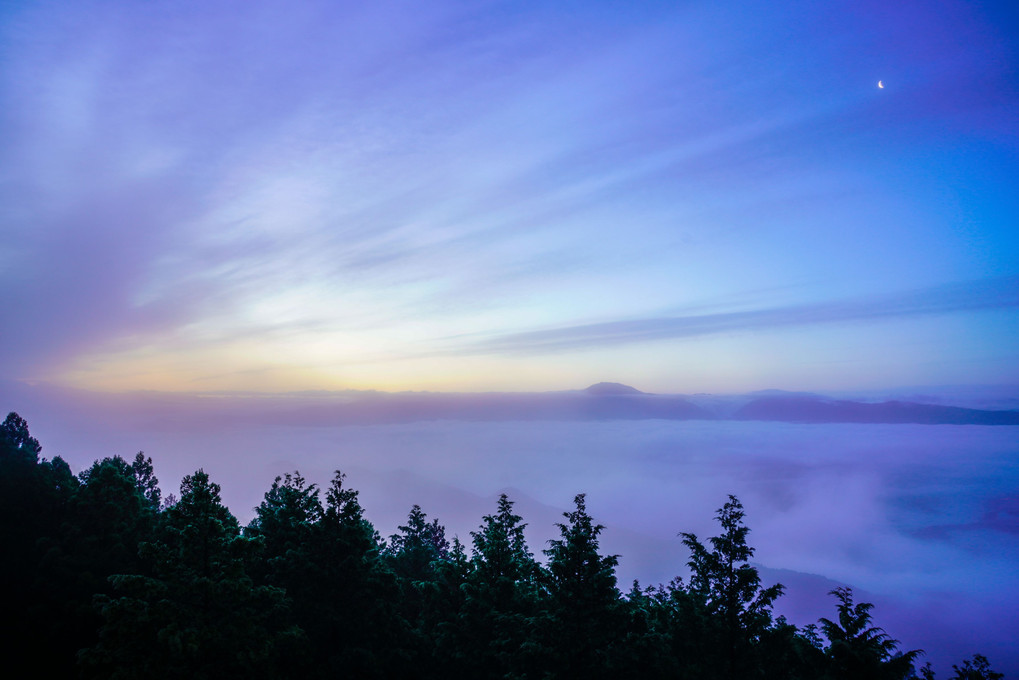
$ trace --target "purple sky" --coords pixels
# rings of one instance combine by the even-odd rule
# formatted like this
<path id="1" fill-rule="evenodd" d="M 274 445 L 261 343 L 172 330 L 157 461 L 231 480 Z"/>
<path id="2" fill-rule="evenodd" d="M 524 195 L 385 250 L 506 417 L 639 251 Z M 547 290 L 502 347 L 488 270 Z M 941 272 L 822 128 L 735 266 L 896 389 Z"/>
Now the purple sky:
<path id="1" fill-rule="evenodd" d="M 1019 171 L 1019 60 L 1014 3 L 956 2 L 465 3 L 212 3 L 8 2 L 0 11 L 0 206 L 0 283 L 10 294 L 0 310 L 0 377 L 108 390 L 564 389 L 610 378 L 655 391 L 731 391 L 764 388 L 845 389 L 908 385 L 1018 382 L 1019 200 L 1014 189 Z"/>
<path id="2" fill-rule="evenodd" d="M 415 499 L 461 534 L 475 526 L 500 489 L 517 489 L 529 521 L 547 529 L 580 490 L 611 530 L 627 574 L 666 579 L 684 559 L 676 531 L 710 532 L 710 516 L 730 492 L 743 496 L 763 564 L 850 583 L 888 605 L 890 629 L 911 645 L 941 648 L 940 664 L 980 650 L 1015 673 L 1019 659 L 1008 652 L 1019 605 L 1015 429 L 965 426 L 806 426 L 718 423 L 439 423 L 378 426 L 266 424 L 252 414 L 253 394 L 353 390 L 526 391 L 577 389 L 612 380 L 657 393 L 731 393 L 770 388 L 863 394 L 916 393 L 947 384 L 1019 399 L 1019 4 L 1005 1 L 699 2 L 79 2 L 0 3 L 0 358 L 0 405 L 25 415 L 48 455 L 63 455 L 78 471 L 99 455 L 154 454 L 166 492 L 199 465 L 212 471 L 234 512 L 245 519 L 275 475 L 299 467 L 316 481 L 344 466 L 382 531 L 391 531 Z M 227 423 L 202 422 L 204 393 L 216 393 L 232 415 Z"/>

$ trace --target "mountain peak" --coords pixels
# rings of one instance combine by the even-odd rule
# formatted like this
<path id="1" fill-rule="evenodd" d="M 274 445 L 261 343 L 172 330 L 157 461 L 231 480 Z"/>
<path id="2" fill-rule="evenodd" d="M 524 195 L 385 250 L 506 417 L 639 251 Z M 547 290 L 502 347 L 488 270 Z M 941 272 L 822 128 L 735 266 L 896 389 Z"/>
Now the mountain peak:
<path id="1" fill-rule="evenodd" d="M 632 387 L 623 384 L 611 382 L 601 382 L 590 386 L 584 391 L 590 394 L 599 396 L 614 395 L 622 395 L 645 394 L 642 392 Z"/>

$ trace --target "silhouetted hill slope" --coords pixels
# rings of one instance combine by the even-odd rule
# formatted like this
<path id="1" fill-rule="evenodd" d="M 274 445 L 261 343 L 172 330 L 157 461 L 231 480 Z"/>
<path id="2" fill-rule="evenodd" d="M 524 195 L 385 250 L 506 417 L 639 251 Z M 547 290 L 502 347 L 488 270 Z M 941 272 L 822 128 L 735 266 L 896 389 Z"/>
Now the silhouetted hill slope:
<path id="1" fill-rule="evenodd" d="M 466 420 L 489 421 L 520 420 L 592 420 L 620 419 L 716 419 L 714 415 L 679 396 L 646 394 L 635 390 L 631 392 L 591 392 L 587 390 L 580 392 L 456 394 L 395 394 L 329 407 L 337 417 L 359 421 Z"/>
<path id="2" fill-rule="evenodd" d="M 1019 411 L 995 411 L 895 401 L 871 403 L 824 399 L 819 397 L 775 396 L 756 399 L 739 408 L 731 417 L 735 420 L 757 420 L 807 423 L 934 424 L 1019 425 Z"/>
<path id="3" fill-rule="evenodd" d="M 600 382 L 590 386 L 584 390 L 586 393 L 598 396 L 621 395 L 640 395 L 645 393 L 632 387 L 623 384 L 611 382 Z"/>
<path id="4" fill-rule="evenodd" d="M 650 394 L 619 383 L 598 383 L 580 390 L 521 393 L 504 392 L 474 393 L 346 391 L 268 394 L 246 393 L 162 393 L 158 392 L 96 393 L 0 381 L 0 393 L 11 406 L 22 403 L 27 414 L 55 408 L 80 427 L 90 427 L 115 412 L 120 426 L 153 427 L 165 432 L 177 429 L 213 428 L 254 422 L 265 425 L 321 426 L 389 424 L 438 420 L 478 422 L 628 420 L 641 419 L 767 421 L 803 423 L 882 423 L 1019 425 L 1019 410 L 996 410 L 905 400 L 881 402 L 834 398 L 818 394 L 772 390 L 739 395 L 683 394 Z M 1012 403 L 1001 399 L 993 403 Z"/>

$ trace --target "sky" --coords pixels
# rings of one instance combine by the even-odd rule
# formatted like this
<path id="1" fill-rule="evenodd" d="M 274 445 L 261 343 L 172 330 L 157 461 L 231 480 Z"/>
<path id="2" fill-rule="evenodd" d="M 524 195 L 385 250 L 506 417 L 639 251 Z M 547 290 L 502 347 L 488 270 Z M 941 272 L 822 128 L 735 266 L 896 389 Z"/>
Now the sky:
<path id="1" fill-rule="evenodd" d="M 658 392 L 728 392 L 768 388 L 850 390 L 914 385 L 1019 384 L 1019 193 L 1019 10 L 1010 2 L 425 2 L 93 2 L 0 4 L 0 287 L 0 379 L 102 391 L 252 391 L 343 390 L 528 391 L 578 388 L 607 379 Z"/>
<path id="2" fill-rule="evenodd" d="M 519 501 L 536 554 L 576 492 L 584 492 L 626 579 L 666 580 L 683 568 L 679 530 L 710 536 L 712 515 L 731 492 L 743 499 L 765 578 L 785 582 L 804 623 L 833 612 L 826 590 L 843 582 L 877 603 L 875 617 L 908 647 L 927 647 L 940 673 L 977 651 L 1014 676 L 1019 514 L 1015 427 L 637 421 L 547 422 L 338 422 L 322 404 L 343 404 L 352 390 L 465 392 L 569 390 L 611 380 L 649 392 L 734 394 L 770 388 L 861 395 L 969 395 L 963 405 L 1016 404 L 1019 385 L 1019 3 L 972 0 L 537 2 L 155 1 L 0 1 L 0 406 L 24 415 L 47 456 L 62 455 L 78 473 L 100 456 L 152 454 L 165 494 L 200 466 L 223 486 L 226 503 L 245 522 L 275 475 L 299 469 L 318 484 L 342 467 L 382 533 L 392 532 L 415 501 L 464 539 L 503 490 Z"/>

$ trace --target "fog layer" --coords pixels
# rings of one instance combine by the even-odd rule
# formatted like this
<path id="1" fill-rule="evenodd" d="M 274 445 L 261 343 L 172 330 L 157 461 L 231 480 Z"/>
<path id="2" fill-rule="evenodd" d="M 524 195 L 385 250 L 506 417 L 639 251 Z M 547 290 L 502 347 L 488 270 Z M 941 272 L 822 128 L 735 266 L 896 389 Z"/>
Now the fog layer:
<path id="1" fill-rule="evenodd" d="M 60 455 L 78 472 L 98 457 L 144 451 L 154 458 L 164 492 L 174 492 L 182 476 L 202 466 L 223 488 L 224 502 L 245 523 L 275 476 L 294 469 L 322 484 L 339 468 L 360 493 L 369 518 L 384 536 L 394 532 L 415 502 L 466 543 L 501 491 L 507 492 L 529 525 L 530 548 L 539 556 L 575 493 L 586 491 L 591 514 L 606 526 L 603 549 L 620 555 L 619 581 L 624 590 L 634 578 L 652 585 L 686 573 L 686 553 L 675 534 L 690 530 L 703 538 L 715 534 L 713 515 L 731 493 L 745 504 L 751 541 L 766 582 L 782 581 L 788 588 L 777 609 L 798 625 L 835 611 L 827 592 L 837 583 L 850 584 L 876 605 L 875 620 L 908 648 L 925 648 L 938 669 L 975 652 L 987 654 L 995 667 L 1013 675 L 1019 670 L 1019 654 L 1011 647 L 1019 622 L 1019 477 L 1017 428 L 1009 426 L 878 424 L 804 424 L 695 420 L 518 421 L 484 422 L 439 421 L 361 425 L 286 425 L 240 415 L 218 426 L 200 417 L 201 404 L 138 416 L 121 409 L 35 403 L 21 411 L 49 457 Z"/>

